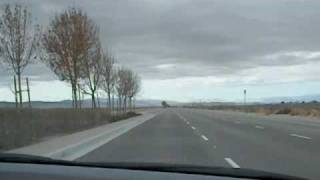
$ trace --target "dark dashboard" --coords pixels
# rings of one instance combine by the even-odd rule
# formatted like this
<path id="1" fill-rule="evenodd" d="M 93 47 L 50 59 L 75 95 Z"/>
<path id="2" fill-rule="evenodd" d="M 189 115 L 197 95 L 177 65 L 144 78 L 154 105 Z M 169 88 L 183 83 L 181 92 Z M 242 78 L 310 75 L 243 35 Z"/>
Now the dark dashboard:
<path id="1" fill-rule="evenodd" d="M 85 180 L 93 179 L 98 180 L 102 179 L 125 180 L 139 179 L 158 180 L 162 179 L 169 180 L 183 180 L 193 179 L 218 180 L 228 180 L 251 179 L 267 179 L 288 180 L 301 179 L 301 178 L 278 174 L 250 169 L 200 166 L 171 164 L 147 163 L 127 163 L 123 162 L 107 163 L 96 163 L 71 161 L 57 160 L 49 158 L 37 156 L 14 154 L 2 154 L 0 157 L 0 179 L 3 180 L 9 179 L 10 180 L 26 179 L 39 180 L 53 180 L 64 179 L 73 180 L 78 179 Z"/>
<path id="2" fill-rule="evenodd" d="M 32 164 L 4 163 L 0 163 L 0 179 L 3 180 L 7 179 L 14 180 L 26 179 L 39 180 L 56 180 L 60 179 L 77 180 L 89 180 L 93 179 L 98 180 L 102 179 L 125 180 L 144 180 L 142 179 L 151 180 L 180 180 L 178 179 L 185 180 L 223 180 L 239 180 L 239 178 L 235 178 L 216 176 L 202 175 L 184 174 L 180 173 L 147 171 L 135 170 L 115 169 L 88 167 L 63 166 L 57 165 L 46 165 Z"/>

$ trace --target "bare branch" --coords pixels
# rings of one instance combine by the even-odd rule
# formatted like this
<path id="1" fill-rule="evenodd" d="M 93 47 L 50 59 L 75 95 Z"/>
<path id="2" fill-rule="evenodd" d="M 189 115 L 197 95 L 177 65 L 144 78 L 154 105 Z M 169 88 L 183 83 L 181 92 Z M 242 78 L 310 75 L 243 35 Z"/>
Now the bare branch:
<path id="1" fill-rule="evenodd" d="M 39 25 L 33 25 L 31 20 L 32 20 L 31 14 L 27 8 L 17 4 L 12 8 L 8 3 L 5 7 L 4 12 L 0 20 L 0 50 L 3 62 L 3 63 L 7 65 L 8 69 L 12 70 L 18 79 L 18 83 L 20 107 L 22 107 L 22 100 L 21 79 L 21 75 L 26 66 L 36 58 L 36 51 L 39 44 L 40 30 Z"/>
<path id="2" fill-rule="evenodd" d="M 80 72 L 83 70 L 83 62 L 86 62 L 90 53 L 95 49 L 98 39 L 98 30 L 95 24 L 84 12 L 79 9 L 71 8 L 58 15 L 52 20 L 48 29 L 45 33 L 42 39 L 42 43 L 44 48 L 46 52 L 42 59 L 47 63 L 52 70 L 61 80 L 70 82 L 72 87 L 72 91 L 74 100 L 74 106 L 77 107 L 77 86 L 79 83 L 80 78 L 84 75 Z"/>

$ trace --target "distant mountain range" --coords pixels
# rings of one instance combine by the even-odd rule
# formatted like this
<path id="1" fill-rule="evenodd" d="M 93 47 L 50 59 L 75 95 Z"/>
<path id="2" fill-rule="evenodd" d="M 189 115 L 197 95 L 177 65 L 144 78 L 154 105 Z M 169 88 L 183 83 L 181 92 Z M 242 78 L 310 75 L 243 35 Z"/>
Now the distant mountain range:
<path id="1" fill-rule="evenodd" d="M 320 102 L 320 94 L 316 94 L 312 95 L 299 96 L 291 97 L 273 97 L 262 99 L 261 101 L 252 103 L 252 102 L 249 104 L 272 103 L 279 103 L 283 101 L 286 102 L 303 102 L 301 101 L 310 102 L 315 100 L 319 102 Z M 72 101 L 70 100 L 65 100 L 61 101 L 52 102 L 42 101 L 32 101 L 32 107 L 35 108 L 71 108 L 72 106 Z M 167 101 L 168 104 L 172 106 L 178 105 L 197 106 L 201 105 L 204 106 L 229 105 L 234 105 L 241 104 L 243 103 L 229 102 L 198 102 L 182 103 L 175 101 Z M 141 99 L 136 101 L 136 107 L 160 107 L 161 105 L 162 100 L 145 99 Z M 9 107 L 13 108 L 15 107 L 15 103 L 13 102 L 0 102 L 0 108 Z M 85 107 L 91 107 L 91 100 L 89 99 L 85 99 L 82 106 Z M 100 99 L 100 103 L 101 107 L 106 107 L 107 105 L 107 99 Z M 29 105 L 26 103 L 24 103 L 24 107 L 25 106 Z"/>
<path id="2" fill-rule="evenodd" d="M 31 103 L 33 108 L 71 108 L 72 106 L 72 101 L 70 100 L 65 100 L 61 101 L 52 102 L 42 101 L 32 101 Z M 135 104 L 136 104 L 136 107 L 160 107 L 161 105 L 162 100 L 143 99 L 141 100 L 137 100 Z M 0 102 L 0 108 L 5 108 L 3 107 L 9 108 L 13 108 L 15 107 L 15 103 L 13 102 Z M 91 100 L 87 99 L 85 99 L 82 104 L 83 107 L 91 107 Z M 100 99 L 100 103 L 101 107 L 106 107 L 107 105 L 107 99 Z M 171 105 L 175 105 L 179 104 L 179 102 L 171 101 L 166 101 Z M 24 106 L 28 106 L 28 104 L 24 102 Z"/>
<path id="3" fill-rule="evenodd" d="M 217 102 L 213 101 L 215 102 L 196 102 L 184 103 L 181 105 L 188 106 L 196 106 L 194 107 L 203 106 L 227 106 L 231 105 L 230 106 L 239 104 L 240 103 L 228 102 Z"/>

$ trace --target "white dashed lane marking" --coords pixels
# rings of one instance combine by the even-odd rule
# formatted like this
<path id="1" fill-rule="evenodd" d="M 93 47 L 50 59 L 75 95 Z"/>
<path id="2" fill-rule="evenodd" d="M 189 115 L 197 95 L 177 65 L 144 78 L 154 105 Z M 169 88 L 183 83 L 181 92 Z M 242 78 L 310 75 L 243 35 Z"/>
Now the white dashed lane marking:
<path id="1" fill-rule="evenodd" d="M 264 127 L 262 126 L 256 125 L 255 128 L 260 129 L 264 129 Z"/>
<path id="2" fill-rule="evenodd" d="M 208 138 L 206 136 L 202 135 L 201 134 L 202 139 L 205 139 L 203 140 L 208 141 Z"/>
<path id="3" fill-rule="evenodd" d="M 290 136 L 291 136 L 304 139 L 309 139 L 309 140 L 313 138 L 301 135 L 295 134 L 290 134 Z"/>
<path id="4" fill-rule="evenodd" d="M 240 166 L 230 158 L 225 158 L 225 160 L 232 166 L 230 167 L 236 168 L 240 168 Z"/>
<path id="5" fill-rule="evenodd" d="M 187 124 L 194 130 L 195 130 L 198 135 L 200 135 L 203 140 L 208 141 L 209 140 L 205 135 L 201 135 L 200 132 L 198 132 L 194 126 L 190 125 L 190 122 L 184 117 L 178 113 L 176 113 L 180 119 L 181 119 L 187 123 L 185 124 Z M 213 147 L 216 148 L 215 144 Z"/>

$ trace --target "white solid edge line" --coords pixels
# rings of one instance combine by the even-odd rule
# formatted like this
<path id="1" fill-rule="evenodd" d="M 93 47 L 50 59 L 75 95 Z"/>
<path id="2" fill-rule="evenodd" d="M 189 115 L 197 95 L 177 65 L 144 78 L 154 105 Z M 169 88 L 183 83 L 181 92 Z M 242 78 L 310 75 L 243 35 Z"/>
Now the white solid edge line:
<path id="1" fill-rule="evenodd" d="M 301 135 L 295 134 L 290 134 L 290 136 L 301 138 L 306 139 L 311 139 L 313 138 Z"/>
<path id="2" fill-rule="evenodd" d="M 200 136 L 206 141 L 208 141 L 208 138 L 206 136 L 202 135 Z"/>
<path id="3" fill-rule="evenodd" d="M 194 130 L 197 129 L 193 126 L 190 127 Z"/>
<path id="4" fill-rule="evenodd" d="M 226 161 L 230 164 L 232 168 L 240 168 L 240 166 L 230 158 L 225 158 Z"/>
<path id="5" fill-rule="evenodd" d="M 179 118 L 186 122 L 188 121 L 183 117 L 183 116 L 176 112 L 175 112 Z"/>
<path id="6" fill-rule="evenodd" d="M 129 131 L 135 127 L 138 126 L 148 120 L 153 119 L 151 118 L 154 116 L 142 119 L 130 122 L 130 123 L 123 124 L 116 128 L 102 134 L 100 134 L 75 144 L 72 144 L 61 149 L 56 150 L 53 152 L 49 152 L 43 156 L 55 158 L 56 154 L 60 154 L 58 153 L 64 154 L 68 149 L 76 147 L 84 143 L 86 143 L 100 137 L 102 137 L 108 134 L 113 133 L 110 137 L 93 145 L 89 146 L 86 148 L 78 151 L 70 155 L 64 157 L 60 157 L 60 156 L 57 158 L 64 160 L 74 160 L 92 151 L 109 142 L 115 138 Z M 114 132 L 120 130 L 122 132 L 118 132 L 114 133 Z"/>

